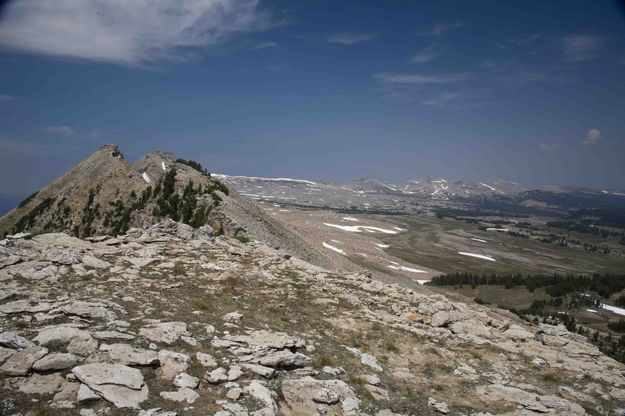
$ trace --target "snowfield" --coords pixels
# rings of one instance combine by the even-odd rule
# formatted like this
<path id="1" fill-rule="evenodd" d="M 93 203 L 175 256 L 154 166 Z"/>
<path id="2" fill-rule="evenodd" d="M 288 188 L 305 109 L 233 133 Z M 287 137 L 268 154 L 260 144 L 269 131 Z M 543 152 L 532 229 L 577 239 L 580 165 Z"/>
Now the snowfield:
<path id="1" fill-rule="evenodd" d="M 142 173 L 142 178 L 149 184 L 151 183 L 150 179 L 147 173 L 145 172 Z"/>
<path id="2" fill-rule="evenodd" d="M 466 252 L 459 252 L 457 253 L 466 256 L 477 258 L 481 259 L 495 262 L 496 260 L 493 258 L 489 256 L 472 253 Z"/>
<path id="3" fill-rule="evenodd" d="M 325 242 L 323 242 L 323 247 L 324 247 L 340 254 L 343 254 L 344 256 L 345 252 L 341 249 L 336 247 Z"/>
<path id="4" fill-rule="evenodd" d="M 391 230 L 377 227 L 360 225 L 354 226 L 348 226 L 335 224 L 325 223 L 323 224 L 327 226 L 335 228 L 343 230 L 343 231 L 359 233 L 362 232 L 361 229 L 371 233 L 380 232 L 386 234 L 397 234 L 398 231 Z"/>

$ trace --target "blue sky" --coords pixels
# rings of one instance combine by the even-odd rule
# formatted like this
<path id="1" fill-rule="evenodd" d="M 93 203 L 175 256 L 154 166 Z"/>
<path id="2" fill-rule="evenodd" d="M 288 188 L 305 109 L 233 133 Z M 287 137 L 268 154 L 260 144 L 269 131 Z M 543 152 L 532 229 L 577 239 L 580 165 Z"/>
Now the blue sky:
<path id="1" fill-rule="evenodd" d="M 237 1 L 221 0 L 147 1 L 22 0 L 5 5 L 0 22 L 0 194 L 24 196 L 46 184 L 105 143 L 117 143 L 130 161 L 152 150 L 166 150 L 200 162 L 213 172 L 242 175 L 295 177 L 332 182 L 367 176 L 397 182 L 435 174 L 454 179 L 505 179 L 530 184 L 554 184 L 625 188 L 625 14 L 617 1 L 352 1 Z"/>

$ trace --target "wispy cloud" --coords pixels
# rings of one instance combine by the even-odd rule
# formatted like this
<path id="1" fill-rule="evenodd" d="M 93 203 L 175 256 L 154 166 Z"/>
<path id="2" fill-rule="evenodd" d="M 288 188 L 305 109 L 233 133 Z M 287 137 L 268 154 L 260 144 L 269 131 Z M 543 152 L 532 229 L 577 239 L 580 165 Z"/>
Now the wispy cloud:
<path id="1" fill-rule="evenodd" d="M 409 63 L 412 64 L 421 64 L 430 62 L 438 58 L 443 52 L 435 43 L 429 46 L 416 53 L 410 58 Z"/>
<path id="2" fill-rule="evenodd" d="M 13 101 L 17 100 L 17 97 L 10 95 L 4 94 L 0 94 L 0 102 L 6 102 Z"/>
<path id="3" fill-rule="evenodd" d="M 72 127 L 64 125 L 58 125 L 56 126 L 49 126 L 45 128 L 45 131 L 51 133 L 69 136 L 73 136 L 76 135 L 76 132 Z"/>
<path id="4" fill-rule="evenodd" d="M 461 73 L 445 75 L 406 74 L 394 73 L 381 73 L 374 75 L 374 78 L 379 81 L 385 83 L 410 84 L 442 84 L 458 82 L 465 80 L 470 77 L 471 74 L 467 73 Z"/>
<path id="5" fill-rule="evenodd" d="M 328 36 L 326 40 L 330 43 L 333 43 L 345 45 L 352 45 L 372 40 L 376 36 L 372 33 L 366 33 L 346 32 L 342 32 L 344 33 L 339 33 Z"/>
<path id="6" fill-rule="evenodd" d="M 438 23 L 431 26 L 419 32 L 419 36 L 434 37 L 439 37 L 444 35 L 450 31 L 460 27 L 464 24 L 460 21 L 456 21 L 454 22 L 448 22 Z"/>
<path id="7" fill-rule="evenodd" d="M 546 143 L 541 143 L 539 146 L 539 150 L 547 152 L 554 151 L 556 151 L 560 149 L 560 145 L 557 143 L 548 142 Z"/>
<path id="8" fill-rule="evenodd" d="M 95 140 L 98 139 L 102 137 L 103 133 L 100 129 L 94 129 L 87 133 L 86 136 L 89 139 Z"/>
<path id="9" fill-rule="evenodd" d="M 599 130 L 595 128 L 591 128 L 587 133 L 585 138 L 582 143 L 583 144 L 588 146 L 597 145 L 601 138 L 601 134 Z"/>
<path id="10" fill-rule="evenodd" d="M 566 60 L 571 61 L 585 61 L 595 59 L 598 55 L 599 51 L 605 46 L 606 40 L 604 37 L 596 35 L 586 34 L 578 34 L 576 35 L 572 35 L 561 38 L 560 43 L 562 48 L 562 52 Z"/>
<path id="11" fill-rule="evenodd" d="M 260 43 L 255 46 L 250 49 L 252 50 L 259 50 L 263 49 L 272 48 L 278 47 L 278 44 L 272 41 L 267 41 L 269 42 L 264 42 Z"/>
<path id="12" fill-rule="evenodd" d="M 278 24 L 267 12 L 258 9 L 258 0 L 182 0 L 174 2 L 167 0 L 128 0 L 95 1 L 73 0 L 10 1 L 3 14 L 3 21 L 0 27 L 0 47 L 31 53 L 132 65 L 151 63 L 161 60 L 184 60 L 189 56 L 190 48 L 200 48 L 222 43 L 238 35 L 270 28 Z"/>

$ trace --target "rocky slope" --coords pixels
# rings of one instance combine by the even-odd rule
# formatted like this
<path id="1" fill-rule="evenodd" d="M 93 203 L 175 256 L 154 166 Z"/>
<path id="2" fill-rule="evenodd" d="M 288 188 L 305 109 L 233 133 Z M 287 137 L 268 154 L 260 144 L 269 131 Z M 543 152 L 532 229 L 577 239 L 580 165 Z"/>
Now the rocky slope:
<path id="1" fill-rule="evenodd" d="M 21 232 L 39 233 L 61 231 L 81 238 L 104 234 L 113 235 L 123 234 L 129 227 L 148 227 L 167 217 L 198 228 L 202 227 L 205 233 L 222 234 L 244 238 L 259 239 L 272 245 L 282 247 L 317 264 L 324 264 L 324 258 L 301 239 L 268 216 L 247 199 L 229 189 L 194 162 L 177 159 L 172 153 L 158 152 L 147 154 L 132 164 L 128 163 L 116 145 L 106 145 L 61 177 L 24 201 L 0 219 L 0 236 Z"/>
<path id="2" fill-rule="evenodd" d="M 625 367 L 561 326 L 531 325 L 507 312 L 486 306 L 455 302 L 424 287 L 415 290 L 370 280 L 367 273 L 342 273 L 325 270 L 258 242 L 245 244 L 226 236 L 214 236 L 170 220 L 144 228 L 131 228 L 124 236 L 80 239 L 60 233 L 12 236 L 0 242 L 0 414 L 163 415 L 373 415 L 498 414 L 611 415 L 625 404 Z"/>

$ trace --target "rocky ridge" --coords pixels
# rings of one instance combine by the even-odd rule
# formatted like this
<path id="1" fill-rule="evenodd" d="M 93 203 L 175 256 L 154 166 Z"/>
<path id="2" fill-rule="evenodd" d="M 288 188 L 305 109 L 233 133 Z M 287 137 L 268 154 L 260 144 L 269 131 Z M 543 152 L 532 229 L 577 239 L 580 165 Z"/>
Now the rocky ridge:
<path id="1" fill-rule="evenodd" d="M 373 281 L 368 273 L 334 273 L 257 242 L 243 243 L 226 236 L 217 236 L 168 220 L 115 237 L 100 236 L 82 240 L 62 233 L 14 235 L 0 241 L 0 403 L 0 414 L 106 414 L 173 415 L 177 414 L 254 415 L 376 415 L 481 414 L 532 415 L 542 413 L 558 415 L 612 414 L 625 405 L 625 366 L 603 355 L 583 338 L 561 326 L 527 324 L 511 313 L 487 306 L 454 302 L 423 287 L 410 288 Z"/>

